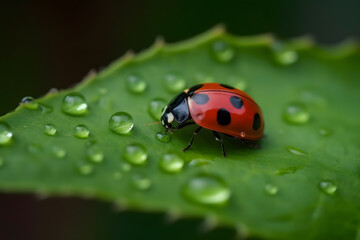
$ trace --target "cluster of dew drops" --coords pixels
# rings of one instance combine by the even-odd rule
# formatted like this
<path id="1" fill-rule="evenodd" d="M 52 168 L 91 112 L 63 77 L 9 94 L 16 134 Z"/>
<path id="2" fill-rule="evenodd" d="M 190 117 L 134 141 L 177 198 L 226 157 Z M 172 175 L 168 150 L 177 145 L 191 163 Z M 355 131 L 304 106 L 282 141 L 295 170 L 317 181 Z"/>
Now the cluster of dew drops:
<path id="1" fill-rule="evenodd" d="M 184 197 L 189 200 L 198 203 L 209 205 L 225 205 L 228 201 L 231 195 L 231 190 L 224 180 L 220 177 L 207 174 L 202 174 L 194 177 L 185 183 L 182 189 Z M 130 171 L 133 165 L 143 165 L 147 163 L 148 155 L 146 148 L 142 145 L 137 143 L 133 143 L 125 147 L 123 157 L 127 162 L 122 165 L 122 171 L 126 172 Z M 86 153 L 87 157 L 87 161 L 81 161 L 76 164 L 76 170 L 82 175 L 90 175 L 94 170 L 93 164 L 104 162 L 104 152 L 97 146 L 95 142 L 89 141 Z M 76 116 L 82 116 L 88 113 L 88 105 L 84 97 L 78 93 L 69 93 L 64 97 L 61 108 L 62 112 L 69 115 Z M 125 112 L 117 112 L 110 116 L 108 123 L 108 128 L 115 133 L 123 135 L 128 135 L 133 128 L 134 124 L 133 116 Z M 291 124 L 304 124 L 309 121 L 310 115 L 302 105 L 297 103 L 289 104 L 285 109 L 283 115 L 284 120 Z M 167 173 L 175 174 L 181 172 L 185 165 L 184 159 L 179 155 L 175 153 L 166 153 L 159 160 L 158 165 L 161 170 Z M 214 41 L 211 46 L 211 54 L 214 59 L 219 62 L 224 63 L 230 62 L 235 56 L 235 50 L 227 43 L 223 41 Z M 186 82 L 184 78 L 176 74 L 170 73 L 165 75 L 164 80 L 164 84 L 170 93 L 177 93 L 182 91 L 186 86 Z M 136 95 L 140 95 L 147 89 L 147 82 L 139 74 L 133 74 L 128 77 L 126 82 L 127 90 Z M 295 51 L 287 50 L 275 45 L 273 51 L 275 60 L 284 65 L 290 65 L 297 60 L 297 55 Z M 149 115 L 156 120 L 160 119 L 162 111 L 166 104 L 164 100 L 159 98 L 155 98 L 149 102 L 148 111 Z M 12 145 L 13 140 L 13 133 L 8 124 L 4 122 L 0 122 L 0 146 Z M 31 97 L 26 97 L 20 102 L 24 107 L 31 110 L 36 110 L 40 109 L 44 113 L 52 112 L 52 108 L 43 104 L 37 102 Z M 152 184 L 150 179 L 146 176 L 139 174 L 135 174 L 132 178 L 132 185 L 139 190 L 145 190 L 150 188 Z M 319 182 L 318 186 L 319 190 L 326 194 L 331 195 L 335 193 L 337 188 L 336 184 L 331 180 L 326 179 Z M 85 125 L 81 124 L 74 127 L 74 136 L 81 139 L 87 139 L 90 135 L 90 129 Z M 163 143 L 169 143 L 172 137 L 166 132 L 157 132 L 154 138 Z M 244 90 L 246 83 L 243 79 L 237 78 L 228 78 L 229 83 L 238 88 Z M 44 134 L 50 136 L 54 136 L 58 133 L 55 125 L 51 124 L 46 124 L 43 130 Z M 264 192 L 269 195 L 277 195 L 279 190 L 277 186 L 273 184 L 266 184 L 264 187 Z M 54 146 L 52 150 L 55 157 L 63 159 L 66 155 L 66 150 L 59 146 Z M 200 166 L 213 163 L 212 161 L 204 159 L 195 159 L 186 164 L 189 166 Z M 293 154 L 306 156 L 307 153 L 294 147 L 288 146 L 287 150 Z M 201 82 L 214 81 L 211 77 L 201 74 L 197 76 Z M 280 170 L 279 175 L 290 173 L 294 173 L 296 170 L 290 168 Z M 113 179 L 122 179 L 122 173 L 120 170 L 113 173 Z M 319 134 L 326 135 L 330 134 L 328 129 L 321 129 Z M 0 155 L 0 167 L 4 165 L 5 161 Z"/>

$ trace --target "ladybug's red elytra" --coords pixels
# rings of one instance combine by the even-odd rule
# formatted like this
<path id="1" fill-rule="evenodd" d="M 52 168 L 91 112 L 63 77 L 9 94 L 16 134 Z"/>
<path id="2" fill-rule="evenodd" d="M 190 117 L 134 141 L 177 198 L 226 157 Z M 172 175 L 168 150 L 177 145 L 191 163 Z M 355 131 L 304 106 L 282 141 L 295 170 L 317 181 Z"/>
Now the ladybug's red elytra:
<path id="1" fill-rule="evenodd" d="M 179 129 L 192 124 L 200 125 L 194 132 L 187 147 L 183 151 L 188 150 L 192 145 L 194 138 L 201 129 L 205 128 L 213 131 L 216 140 L 221 143 L 223 156 L 225 157 L 226 153 L 223 141 L 218 133 L 222 133 L 240 139 L 250 141 L 256 141 L 262 138 L 264 127 L 264 122 L 262 113 L 260 108 L 254 100 L 249 95 L 242 91 L 225 84 L 213 83 L 199 84 L 185 90 L 174 98 L 165 108 L 161 117 L 161 123 L 169 132 L 173 129 Z"/>

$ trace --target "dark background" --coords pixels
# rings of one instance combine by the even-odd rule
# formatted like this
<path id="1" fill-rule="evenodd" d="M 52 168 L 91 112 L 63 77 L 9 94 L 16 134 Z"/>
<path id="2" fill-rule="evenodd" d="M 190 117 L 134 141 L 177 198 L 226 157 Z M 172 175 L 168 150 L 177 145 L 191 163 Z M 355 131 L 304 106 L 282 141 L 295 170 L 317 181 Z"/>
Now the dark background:
<path id="1" fill-rule="evenodd" d="M 0 80 L 1 84 L 0 103 L 0 116 L 13 110 L 24 96 L 41 97 L 51 88 L 66 88 L 81 80 L 90 69 L 98 69 L 107 65 L 131 48 L 137 52 L 149 47 L 160 34 L 168 42 L 174 42 L 192 37 L 207 30 L 220 23 L 225 24 L 229 32 L 238 35 L 251 35 L 271 32 L 281 38 L 291 38 L 310 33 L 320 44 L 334 44 L 352 37 L 360 37 L 360 0 L 337 0 L 321 1 L 301 0 L 293 1 L 289 0 L 277 1 L 266 0 L 228 1 L 215 1 L 147 0 L 120 1 L 112 0 L 79 2 L 66 0 L 60 1 L 9 1 L 0 2 Z M 109 204 L 89 200 L 54 198 L 39 201 L 35 196 L 29 195 L 1 194 L 0 199 L 0 230 L 2 239 L 120 239 L 132 239 L 136 238 L 149 239 L 150 234 L 158 239 L 169 238 L 183 239 L 185 232 L 188 239 L 202 237 L 216 239 L 217 234 L 231 236 L 234 232 L 226 229 L 214 231 L 209 234 L 198 234 L 197 228 L 199 221 L 194 220 L 165 225 L 161 214 L 148 215 L 128 212 L 116 213 Z"/>

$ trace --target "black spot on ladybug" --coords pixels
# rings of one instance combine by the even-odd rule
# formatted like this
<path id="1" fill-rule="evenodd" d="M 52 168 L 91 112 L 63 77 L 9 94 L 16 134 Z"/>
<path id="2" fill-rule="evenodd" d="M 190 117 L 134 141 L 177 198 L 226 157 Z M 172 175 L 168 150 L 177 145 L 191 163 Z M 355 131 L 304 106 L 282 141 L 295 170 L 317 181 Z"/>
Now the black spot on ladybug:
<path id="1" fill-rule="evenodd" d="M 196 90 L 200 89 L 203 85 L 204 84 L 198 84 L 194 86 L 189 89 L 187 93 L 189 96 L 193 95 Z"/>
<path id="2" fill-rule="evenodd" d="M 259 129 L 261 124 L 261 120 L 259 114 L 257 113 L 255 113 L 253 123 L 253 128 L 254 130 L 258 130 Z"/>
<path id="3" fill-rule="evenodd" d="M 222 108 L 217 111 L 217 121 L 219 124 L 224 126 L 230 124 L 231 120 L 230 112 L 224 108 Z"/>
<path id="4" fill-rule="evenodd" d="M 234 107 L 238 109 L 241 109 L 243 105 L 243 101 L 241 100 L 242 99 L 236 96 L 231 96 L 230 98 L 230 102 L 232 105 Z"/>
<path id="5" fill-rule="evenodd" d="M 230 89 L 234 89 L 235 88 L 226 84 L 220 84 L 222 87 Z"/>
<path id="6" fill-rule="evenodd" d="M 209 96 L 205 94 L 194 94 L 191 98 L 193 101 L 194 99 L 194 102 L 200 105 L 205 104 L 209 101 Z"/>

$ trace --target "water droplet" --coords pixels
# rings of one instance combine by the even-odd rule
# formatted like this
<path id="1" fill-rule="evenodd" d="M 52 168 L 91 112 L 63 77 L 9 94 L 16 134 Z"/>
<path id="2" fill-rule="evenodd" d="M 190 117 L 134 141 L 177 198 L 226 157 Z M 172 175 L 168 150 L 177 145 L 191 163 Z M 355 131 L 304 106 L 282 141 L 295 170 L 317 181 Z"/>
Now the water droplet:
<path id="1" fill-rule="evenodd" d="M 53 112 L 53 108 L 50 106 L 49 106 L 42 104 L 38 103 L 40 104 L 38 104 L 41 110 L 41 114 L 47 114 Z"/>
<path id="2" fill-rule="evenodd" d="M 104 154 L 102 150 L 97 146 L 99 145 L 94 144 L 88 147 L 86 152 L 88 160 L 94 163 L 100 163 L 102 162 L 104 158 Z"/>
<path id="3" fill-rule="evenodd" d="M 190 161 L 188 165 L 190 167 L 198 167 L 210 164 L 212 163 L 212 161 L 207 159 L 194 159 Z"/>
<path id="4" fill-rule="evenodd" d="M 183 189 L 183 193 L 186 198 L 194 202 L 203 204 L 216 205 L 225 205 L 229 199 L 231 194 L 230 190 L 223 180 L 219 178 L 206 175 L 201 175 L 190 179 L 185 185 Z"/>
<path id="5" fill-rule="evenodd" d="M 121 169 L 125 172 L 127 172 L 131 171 L 132 168 L 130 164 L 126 163 L 124 163 L 121 165 Z"/>
<path id="6" fill-rule="evenodd" d="M 130 132 L 134 125 L 134 123 L 133 119 L 131 115 L 125 112 L 117 112 L 110 117 L 109 122 L 109 129 L 114 132 L 120 134 L 127 134 Z"/>
<path id="7" fill-rule="evenodd" d="M 178 93 L 176 92 L 180 92 L 185 89 L 186 84 L 185 80 L 181 76 L 173 74 L 167 74 L 165 77 L 165 85 L 167 89 L 171 92 Z"/>
<path id="8" fill-rule="evenodd" d="M 287 146 L 286 149 L 288 151 L 291 153 L 296 154 L 294 155 L 304 156 L 308 156 L 308 153 L 300 149 L 296 148 L 292 146 Z"/>
<path id="9" fill-rule="evenodd" d="M 279 41 L 278 41 L 274 43 L 273 48 L 273 52 L 275 61 L 282 65 L 289 65 L 294 63 L 298 60 L 298 56 L 297 52 L 284 46 L 284 44 Z"/>
<path id="10" fill-rule="evenodd" d="M 84 96 L 78 93 L 70 93 L 64 97 L 62 104 L 62 111 L 67 114 L 75 116 L 79 116 L 84 115 L 88 112 L 88 106 L 85 100 Z"/>
<path id="11" fill-rule="evenodd" d="M 302 167 L 304 166 L 290 166 L 292 167 L 280 168 L 280 169 L 276 171 L 276 175 L 294 174 L 297 171 L 304 168 Z"/>
<path id="12" fill-rule="evenodd" d="M 184 164 L 184 160 L 179 156 L 178 155 L 173 153 L 171 153 L 163 155 L 159 162 L 159 167 L 164 171 L 170 173 L 175 173 L 180 172 L 183 168 Z"/>
<path id="13" fill-rule="evenodd" d="M 215 59 L 220 62 L 228 62 L 234 58 L 235 54 L 235 52 L 233 48 L 227 43 L 219 40 L 220 41 L 215 41 L 212 45 L 212 51 Z"/>
<path id="14" fill-rule="evenodd" d="M 29 96 L 27 96 L 22 99 L 20 104 L 24 106 L 26 108 L 31 110 L 35 110 L 38 109 L 39 106 L 37 102 L 35 102 L 33 97 Z"/>
<path id="15" fill-rule="evenodd" d="M 119 171 L 117 171 L 113 173 L 113 179 L 116 180 L 120 180 L 122 177 L 123 176 L 121 172 Z"/>
<path id="16" fill-rule="evenodd" d="M 125 150 L 123 156 L 125 159 L 127 161 L 132 164 L 137 165 L 142 165 L 146 163 L 147 159 L 147 154 L 146 150 L 144 146 L 136 143 L 125 146 Z"/>
<path id="17" fill-rule="evenodd" d="M 333 135 L 332 134 L 332 130 L 328 128 L 321 128 L 320 127 L 319 132 L 320 135 L 325 137 Z"/>
<path id="18" fill-rule="evenodd" d="M 1 157 L 0 158 L 0 168 L 2 168 L 3 167 L 5 163 L 5 159 Z"/>
<path id="19" fill-rule="evenodd" d="M 54 125 L 50 124 L 46 124 L 44 128 L 44 133 L 49 136 L 53 136 L 55 135 L 57 131 Z"/>
<path id="20" fill-rule="evenodd" d="M 152 118 L 157 121 L 160 120 L 163 110 L 167 104 L 164 100 L 160 99 L 153 99 L 150 103 L 148 107 L 148 111 Z"/>
<path id="21" fill-rule="evenodd" d="M 94 167 L 91 163 L 84 161 L 78 161 L 76 164 L 76 169 L 79 174 L 80 172 L 80 174 L 85 176 L 89 175 L 94 172 Z"/>
<path id="22" fill-rule="evenodd" d="M 3 146 L 11 144 L 13 139 L 13 133 L 10 128 L 8 124 L 4 122 L 0 122 L 0 146 Z"/>
<path id="23" fill-rule="evenodd" d="M 143 175 L 139 174 L 134 174 L 132 178 L 132 184 L 136 189 L 141 190 L 145 190 L 150 188 L 152 183 L 151 184 L 151 180 Z"/>
<path id="24" fill-rule="evenodd" d="M 264 188 L 265 192 L 270 195 L 276 195 L 278 192 L 278 187 L 274 185 L 270 184 L 266 184 Z"/>
<path id="25" fill-rule="evenodd" d="M 58 89 L 56 88 L 52 88 L 48 91 L 47 95 L 51 95 L 57 93 L 58 93 Z"/>
<path id="26" fill-rule="evenodd" d="M 165 143 L 169 143 L 171 140 L 171 135 L 167 132 L 157 132 L 155 136 L 158 141 Z"/>
<path id="27" fill-rule="evenodd" d="M 247 85 L 247 84 L 246 80 L 240 77 L 236 76 L 230 76 L 227 81 L 229 85 L 234 87 L 243 91 L 246 89 Z"/>
<path id="28" fill-rule="evenodd" d="M 89 137 L 89 134 L 90 132 L 87 126 L 82 124 L 75 126 L 75 134 L 74 134 L 76 137 L 84 139 Z"/>
<path id="29" fill-rule="evenodd" d="M 304 124 L 308 122 L 310 118 L 310 114 L 309 113 L 302 104 L 296 103 L 292 103 L 294 104 L 289 104 L 285 109 L 283 116 L 285 121 L 291 124 Z"/>
<path id="30" fill-rule="evenodd" d="M 322 180 L 319 184 L 318 186 L 319 190 L 326 194 L 331 195 L 335 194 L 335 193 L 337 189 L 337 185 L 331 180 Z"/>
<path id="31" fill-rule="evenodd" d="M 53 146 L 52 148 L 52 152 L 55 157 L 60 158 L 64 158 L 66 155 L 66 151 L 63 147 L 57 146 Z"/>
<path id="32" fill-rule="evenodd" d="M 143 78 L 140 76 L 136 74 L 133 74 L 129 76 L 127 80 L 127 87 L 130 92 L 137 94 L 143 93 L 146 89 L 147 85 Z"/>

